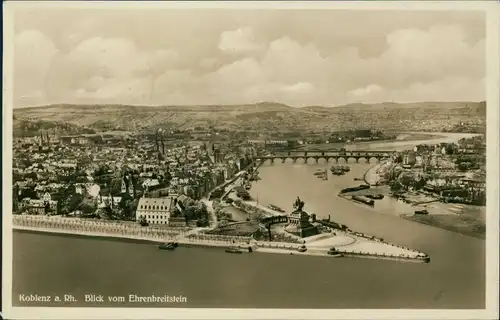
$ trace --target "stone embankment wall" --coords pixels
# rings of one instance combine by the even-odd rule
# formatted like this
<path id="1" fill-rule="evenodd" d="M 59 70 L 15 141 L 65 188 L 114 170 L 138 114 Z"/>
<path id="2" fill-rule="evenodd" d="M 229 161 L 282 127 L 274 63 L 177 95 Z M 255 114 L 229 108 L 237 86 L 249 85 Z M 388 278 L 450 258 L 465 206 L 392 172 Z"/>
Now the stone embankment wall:
<path id="1" fill-rule="evenodd" d="M 235 236 L 222 235 L 218 235 L 203 233 L 198 233 L 194 234 L 191 234 L 187 236 L 187 238 L 192 239 L 198 240 L 215 241 L 221 241 L 229 243 L 235 242 L 236 243 L 249 243 L 252 239 L 251 237 Z"/>
<path id="2" fill-rule="evenodd" d="M 12 220 L 14 229 L 28 230 L 52 233 L 72 234 L 76 235 L 100 237 L 107 237 L 142 240 L 157 242 L 173 241 L 195 245 L 226 246 L 235 243 L 246 243 L 251 239 L 247 237 L 214 236 L 203 234 L 202 236 L 194 237 L 193 229 L 186 228 L 164 227 L 149 226 L 145 227 L 132 223 L 125 223 L 106 221 L 99 221 L 71 218 L 19 215 L 14 215 Z"/>
<path id="3" fill-rule="evenodd" d="M 382 259 L 391 260 L 401 261 L 416 262 L 425 262 L 427 255 L 398 255 L 379 253 L 375 254 L 367 252 L 360 251 L 338 250 L 337 251 L 345 257 L 362 258 Z"/>
<path id="4" fill-rule="evenodd" d="M 135 223 L 129 223 L 109 221 L 90 220 L 75 218 L 53 217 L 41 216 L 19 215 L 13 215 L 13 227 L 21 227 L 37 229 L 54 229 L 72 232 L 76 234 L 95 233 L 106 235 L 120 235 L 134 237 L 149 237 L 170 239 L 181 236 L 189 231 L 189 228 L 163 227 L 151 226 L 143 227 Z"/>
<path id="5" fill-rule="evenodd" d="M 256 243 L 258 247 L 267 248 L 281 249 L 290 250 L 296 250 L 302 245 L 300 244 L 295 244 L 284 242 L 273 242 L 261 241 L 257 241 Z"/>

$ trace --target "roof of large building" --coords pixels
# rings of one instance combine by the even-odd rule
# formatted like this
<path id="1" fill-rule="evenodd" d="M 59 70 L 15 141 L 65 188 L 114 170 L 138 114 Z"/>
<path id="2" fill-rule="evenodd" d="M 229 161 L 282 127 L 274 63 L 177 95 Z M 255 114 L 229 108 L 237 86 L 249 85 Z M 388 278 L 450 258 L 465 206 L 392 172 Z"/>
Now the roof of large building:
<path id="1" fill-rule="evenodd" d="M 172 197 L 166 197 L 162 198 L 140 198 L 139 202 L 138 203 L 137 210 L 149 210 L 170 211 L 174 206 L 174 198 Z"/>

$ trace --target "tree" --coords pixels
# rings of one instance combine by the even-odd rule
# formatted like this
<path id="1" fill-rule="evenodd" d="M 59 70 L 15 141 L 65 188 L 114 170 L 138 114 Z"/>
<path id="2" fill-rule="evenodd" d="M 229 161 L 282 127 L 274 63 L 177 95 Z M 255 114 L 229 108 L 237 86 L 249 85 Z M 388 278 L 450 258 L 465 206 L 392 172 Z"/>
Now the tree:
<path id="1" fill-rule="evenodd" d="M 426 180 L 423 176 L 421 177 L 416 182 L 415 180 L 414 188 L 418 190 L 418 189 L 422 189 L 426 184 Z"/>
<path id="2" fill-rule="evenodd" d="M 400 182 L 405 189 L 408 189 L 412 184 L 413 186 L 414 181 L 414 177 L 410 174 L 409 173 L 405 173 L 401 175 L 399 179 Z"/>
<path id="3" fill-rule="evenodd" d="M 122 179 L 118 178 L 113 178 L 110 185 L 110 191 L 112 195 L 117 195 L 121 194 Z"/>
<path id="4" fill-rule="evenodd" d="M 122 218 L 129 220 L 134 218 L 137 207 L 138 201 L 133 198 L 128 194 L 124 194 L 121 199 L 119 205 L 118 203 L 119 210 L 120 208 Z"/>
<path id="5" fill-rule="evenodd" d="M 30 187 L 32 188 L 22 189 L 21 188 L 21 193 L 20 197 L 21 199 L 25 198 L 38 199 L 38 196 L 34 189 L 34 187 Z"/>
<path id="6" fill-rule="evenodd" d="M 209 222 L 207 217 L 200 217 L 202 218 L 198 219 L 197 224 L 198 227 L 203 227 L 208 226 Z"/>
<path id="7" fill-rule="evenodd" d="M 458 163 L 457 167 L 459 171 L 466 171 L 470 169 L 473 165 L 471 162 L 462 162 Z"/>
<path id="8" fill-rule="evenodd" d="M 95 201 L 93 199 L 89 198 L 84 198 L 80 205 L 80 209 L 84 215 L 89 215 L 95 213 L 97 209 L 97 205 Z"/>
<path id="9" fill-rule="evenodd" d="M 399 181 L 395 180 L 394 180 L 389 183 L 391 191 L 396 192 L 402 191 L 403 187 Z"/>
<path id="10" fill-rule="evenodd" d="M 147 226 L 149 225 L 145 217 L 146 216 L 141 216 L 139 220 L 139 224 L 142 226 Z"/>
<path id="11" fill-rule="evenodd" d="M 445 145 L 445 150 L 446 154 L 455 154 L 458 150 L 457 145 L 453 143 L 449 143 Z"/>

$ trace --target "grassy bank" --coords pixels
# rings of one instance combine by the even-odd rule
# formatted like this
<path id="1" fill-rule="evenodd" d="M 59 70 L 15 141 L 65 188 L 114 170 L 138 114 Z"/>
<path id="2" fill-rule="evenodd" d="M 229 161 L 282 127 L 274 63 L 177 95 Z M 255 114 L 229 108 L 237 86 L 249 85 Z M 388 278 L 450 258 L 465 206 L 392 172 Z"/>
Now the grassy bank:
<path id="1" fill-rule="evenodd" d="M 402 218 L 416 222 L 428 225 L 446 230 L 481 239 L 486 240 L 486 230 L 485 223 L 464 215 L 400 215 Z"/>

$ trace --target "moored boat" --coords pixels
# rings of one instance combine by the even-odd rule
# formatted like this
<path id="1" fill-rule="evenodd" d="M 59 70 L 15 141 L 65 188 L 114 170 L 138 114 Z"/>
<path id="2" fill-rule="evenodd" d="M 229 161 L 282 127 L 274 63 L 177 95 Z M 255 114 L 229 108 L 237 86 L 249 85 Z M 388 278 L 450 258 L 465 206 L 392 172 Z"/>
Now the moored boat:
<path id="1" fill-rule="evenodd" d="M 304 245 L 303 245 L 296 250 L 299 252 L 305 252 L 307 251 L 307 247 Z"/>
<path id="2" fill-rule="evenodd" d="M 225 250 L 226 253 L 231 253 L 240 254 L 244 252 L 239 248 L 235 247 L 231 247 Z"/>
<path id="3" fill-rule="evenodd" d="M 427 215 L 429 212 L 426 210 L 417 210 L 413 213 L 423 215 Z"/>
<path id="4" fill-rule="evenodd" d="M 384 195 L 382 194 L 370 194 L 366 195 L 366 197 L 372 199 L 379 200 L 384 198 Z"/>
<path id="5" fill-rule="evenodd" d="M 168 242 L 170 243 L 165 243 L 157 246 L 161 250 L 173 250 L 178 247 L 178 244 L 175 242 Z"/>
<path id="6" fill-rule="evenodd" d="M 337 257 L 341 257 L 343 255 L 334 247 L 332 247 L 332 249 L 331 247 L 327 253 L 328 255 Z"/>
<path id="7" fill-rule="evenodd" d="M 358 196 L 354 195 L 353 197 L 352 195 L 352 200 L 366 204 L 372 206 L 375 204 L 375 201 L 371 199 L 367 199 L 361 196 Z"/>
<path id="8" fill-rule="evenodd" d="M 342 189 L 340 193 L 344 193 L 356 191 L 367 189 L 371 188 L 369 187 L 371 186 L 364 184 L 362 184 L 357 187 L 351 187 Z"/>

